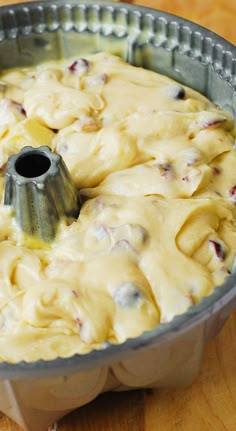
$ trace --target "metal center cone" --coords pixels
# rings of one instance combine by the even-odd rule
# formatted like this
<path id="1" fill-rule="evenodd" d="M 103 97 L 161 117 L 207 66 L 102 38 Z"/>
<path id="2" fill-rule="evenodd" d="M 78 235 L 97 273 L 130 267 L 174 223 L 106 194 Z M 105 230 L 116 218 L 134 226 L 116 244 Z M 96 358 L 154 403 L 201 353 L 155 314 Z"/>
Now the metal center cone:
<path id="1" fill-rule="evenodd" d="M 55 237 L 60 219 L 65 218 L 77 218 L 79 213 L 79 209 L 78 193 L 70 174 L 61 156 L 52 152 L 50 148 L 46 146 L 42 146 L 38 148 L 27 146 L 22 149 L 18 154 L 9 157 L 7 165 L 5 184 L 4 204 L 14 207 L 15 218 L 17 223 L 25 234 L 47 243 L 52 242 Z"/>

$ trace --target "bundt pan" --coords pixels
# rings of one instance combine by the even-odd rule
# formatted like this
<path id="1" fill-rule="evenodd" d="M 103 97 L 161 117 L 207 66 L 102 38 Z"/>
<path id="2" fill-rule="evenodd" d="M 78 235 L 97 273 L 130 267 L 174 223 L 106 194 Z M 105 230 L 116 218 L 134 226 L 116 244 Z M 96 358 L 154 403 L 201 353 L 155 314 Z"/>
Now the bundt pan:
<path id="1" fill-rule="evenodd" d="M 236 50 L 234 46 L 206 29 L 177 17 L 155 10 L 119 3 L 73 0 L 55 0 L 29 3 L 0 8 L 0 68 L 34 65 L 39 62 L 101 51 L 108 51 L 119 55 L 132 64 L 145 67 L 165 74 L 203 93 L 234 116 L 236 109 Z M 185 314 L 175 317 L 170 323 L 160 324 L 157 328 L 134 339 L 130 339 L 120 345 L 109 345 L 106 349 L 83 355 L 76 355 L 67 359 L 58 358 L 51 361 L 40 360 L 34 363 L 0 364 L 0 410 L 12 418 L 26 430 L 35 431 L 46 431 L 46 427 L 70 411 L 90 401 L 102 392 L 112 390 L 121 390 L 144 387 L 173 387 L 189 385 L 197 374 L 201 364 L 204 347 L 208 340 L 217 334 L 236 305 L 236 275 L 232 274 L 223 285 L 216 288 L 213 294 L 203 299 L 201 303 L 189 309 Z"/>

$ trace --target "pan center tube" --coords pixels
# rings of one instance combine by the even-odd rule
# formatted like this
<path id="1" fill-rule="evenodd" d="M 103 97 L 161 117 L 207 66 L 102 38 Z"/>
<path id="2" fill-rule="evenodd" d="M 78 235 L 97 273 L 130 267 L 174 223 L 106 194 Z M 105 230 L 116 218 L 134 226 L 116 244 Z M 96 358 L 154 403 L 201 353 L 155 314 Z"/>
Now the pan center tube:
<path id="1" fill-rule="evenodd" d="M 50 159 L 47 155 L 35 150 L 35 151 L 32 152 L 28 154 L 26 153 L 24 154 L 16 160 L 15 167 L 17 173 L 22 176 L 27 178 L 31 178 L 38 177 L 46 173 L 49 169 L 51 165 Z"/>
<path id="2" fill-rule="evenodd" d="M 53 153 L 49 147 L 44 146 L 37 148 L 26 146 L 17 154 L 9 157 L 7 165 L 5 187 L 4 204 L 12 206 L 17 224 L 21 227 L 22 231 L 29 236 L 36 238 L 44 242 L 49 243 L 53 241 L 56 234 L 59 221 L 64 218 L 78 218 L 80 208 L 78 197 L 78 192 L 69 172 L 63 160 L 60 155 Z"/>

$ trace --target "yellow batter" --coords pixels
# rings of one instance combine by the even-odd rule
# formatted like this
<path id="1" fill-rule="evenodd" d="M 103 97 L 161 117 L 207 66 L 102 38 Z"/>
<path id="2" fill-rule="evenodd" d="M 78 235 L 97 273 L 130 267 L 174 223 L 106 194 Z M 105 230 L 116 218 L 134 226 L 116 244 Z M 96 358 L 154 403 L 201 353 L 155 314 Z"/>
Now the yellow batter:
<path id="1" fill-rule="evenodd" d="M 200 94 L 156 73 L 128 65 L 117 57 L 102 52 L 82 59 L 47 64 L 31 69 L 20 69 L 2 72 L 0 76 L 0 188 L 1 195 L 0 218 L 0 360 L 14 363 L 23 360 L 52 359 L 58 356 L 68 357 L 76 353 L 85 353 L 95 348 L 106 348 L 106 342 L 119 343 L 157 326 L 159 322 L 167 322 L 212 292 L 229 275 L 236 247 L 236 230 L 235 215 L 236 191 L 234 137 L 234 124 L 232 118 Z M 61 221 L 56 239 L 48 249 L 27 247 L 22 234 L 16 224 L 12 209 L 3 205 L 5 167 L 9 156 L 16 153 L 26 145 L 34 146 L 47 145 L 63 157 L 80 192 L 82 206 L 79 218 L 71 223 Z"/>

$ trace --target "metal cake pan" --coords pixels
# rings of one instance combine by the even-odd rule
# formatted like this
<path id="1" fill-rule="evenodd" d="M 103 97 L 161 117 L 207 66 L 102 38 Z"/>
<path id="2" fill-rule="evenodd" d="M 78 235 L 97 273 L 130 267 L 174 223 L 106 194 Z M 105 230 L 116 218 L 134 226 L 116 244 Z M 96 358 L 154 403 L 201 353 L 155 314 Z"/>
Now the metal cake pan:
<path id="1" fill-rule="evenodd" d="M 203 93 L 235 117 L 236 107 L 236 47 L 215 34 L 195 24 L 175 16 L 156 10 L 119 3 L 100 2 L 75 0 L 57 0 L 28 3 L 0 8 L 0 69 L 18 66 L 29 66 L 43 61 L 103 51 L 107 51 L 119 55 L 132 64 L 145 67 L 167 75 Z M 104 350 L 94 351 L 85 355 L 77 355 L 66 359 L 60 358 L 50 361 L 41 360 L 31 363 L 22 362 L 17 364 L 0 363 L 0 410 L 13 419 L 27 431 L 46 431 L 46 427 L 70 411 L 90 401 L 102 392 L 110 390 L 119 390 L 143 387 L 176 387 L 190 384 L 199 371 L 205 346 L 208 340 L 217 334 L 230 314 L 236 307 L 236 275 L 233 274 L 209 296 L 203 299 L 200 304 L 192 307 L 184 314 L 176 317 L 169 323 L 161 324 L 156 328 L 134 339 L 130 339 L 120 345 L 110 345 Z"/>

